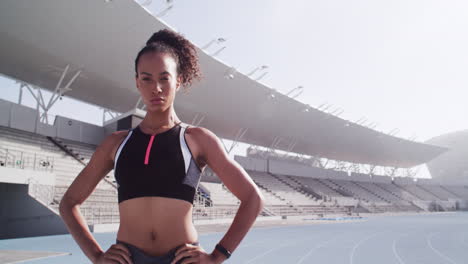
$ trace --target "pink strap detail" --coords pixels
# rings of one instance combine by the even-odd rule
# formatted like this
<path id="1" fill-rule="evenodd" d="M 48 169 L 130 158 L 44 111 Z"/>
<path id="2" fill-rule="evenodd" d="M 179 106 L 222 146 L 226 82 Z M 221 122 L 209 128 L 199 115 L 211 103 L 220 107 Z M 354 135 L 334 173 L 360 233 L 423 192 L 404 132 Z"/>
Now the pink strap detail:
<path id="1" fill-rule="evenodd" d="M 154 135 L 152 135 L 148 144 L 146 152 L 144 164 L 146 165 L 148 164 L 149 156 L 152 144 L 154 139 Z"/>

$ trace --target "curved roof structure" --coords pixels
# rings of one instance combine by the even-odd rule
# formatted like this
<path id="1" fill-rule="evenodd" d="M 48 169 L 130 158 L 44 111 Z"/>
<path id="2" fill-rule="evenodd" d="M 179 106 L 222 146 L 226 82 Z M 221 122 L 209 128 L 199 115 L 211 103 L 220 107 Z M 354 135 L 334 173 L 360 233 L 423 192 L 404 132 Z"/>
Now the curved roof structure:
<path id="1" fill-rule="evenodd" d="M 442 182 L 459 182 L 461 181 L 468 182 L 468 130 L 463 130 L 442 135 L 432 138 L 426 142 L 430 144 L 435 144 L 449 148 L 451 150 L 444 153 L 427 164 L 429 170 L 431 174 L 432 178 L 438 179 Z"/>
<path id="2" fill-rule="evenodd" d="M 0 31 L 2 38 L 0 45 L 0 72 L 11 77 L 54 91 L 65 65 L 70 65 L 69 73 L 81 72 L 66 95 L 81 100 L 124 113 L 135 107 L 139 97 L 134 84 L 133 61 L 138 51 L 153 32 L 168 26 L 153 16 L 137 3 L 131 0 L 123 1 L 99 1 L 91 0 L 69 1 L 42 1 L 9 0 L 0 2 Z M 429 161 L 446 150 L 445 148 L 414 142 L 384 134 L 325 113 L 278 93 L 240 73 L 199 49 L 200 61 L 205 78 L 194 86 L 191 93 L 178 95 L 175 105 L 179 117 L 187 123 L 196 116 L 204 116 L 201 126 L 207 127 L 220 137 L 228 139 L 237 139 L 240 129 L 247 129 L 240 141 L 252 144 L 344 161 L 385 166 L 410 167 Z M 226 78 L 230 73 L 232 78 Z"/>

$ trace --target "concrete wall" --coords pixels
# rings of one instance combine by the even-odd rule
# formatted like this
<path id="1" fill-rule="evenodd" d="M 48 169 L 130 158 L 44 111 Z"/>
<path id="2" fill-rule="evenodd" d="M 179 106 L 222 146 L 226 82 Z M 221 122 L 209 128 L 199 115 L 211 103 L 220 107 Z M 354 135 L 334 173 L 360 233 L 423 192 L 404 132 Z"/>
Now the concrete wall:
<path id="1" fill-rule="evenodd" d="M 431 179 L 418 179 L 417 182 L 418 185 L 440 185 L 440 182 L 436 181 L 434 181 Z"/>
<path id="2" fill-rule="evenodd" d="M 10 116 L 10 127 L 13 128 L 30 132 L 35 132 L 36 122 L 37 117 L 36 110 L 31 108 L 25 107 L 17 104 L 13 104 L 11 105 Z"/>
<path id="3" fill-rule="evenodd" d="M 55 185 L 55 174 L 47 172 L 35 171 L 31 170 L 11 168 L 5 167 L 0 167 L 0 183 L 7 183 L 24 184 L 33 183 L 47 185 Z"/>
<path id="4" fill-rule="evenodd" d="M 350 176 L 346 179 L 349 180 L 360 182 L 370 182 L 371 180 L 371 179 L 370 175 L 367 174 L 353 173 L 352 172 L 351 176 Z"/>
<path id="5" fill-rule="evenodd" d="M 326 175 L 322 171 L 317 168 L 315 168 L 308 166 L 291 163 L 284 161 L 270 160 L 268 165 L 270 165 L 268 169 L 270 173 L 276 174 L 296 176 L 309 177 L 326 177 Z"/>
<path id="6" fill-rule="evenodd" d="M 372 182 L 379 183 L 392 183 L 392 178 L 387 176 L 372 176 L 371 179 Z"/>
<path id="7" fill-rule="evenodd" d="M 0 239 L 40 236 L 62 234 L 67 234 L 68 230 L 60 217 L 56 214 L 30 196 L 28 194 L 28 185 L 20 184 L 0 183 Z"/>
<path id="8" fill-rule="evenodd" d="M 0 125 L 3 126 L 30 132 L 46 136 L 56 137 L 96 145 L 100 144 L 106 135 L 106 131 L 104 127 L 98 126 L 80 121 L 60 116 L 57 116 L 54 121 L 54 125 L 50 125 L 39 122 L 36 109 L 17 104 L 0 99 Z"/>
<path id="9" fill-rule="evenodd" d="M 57 128 L 57 137 L 90 144 L 99 145 L 105 137 L 105 128 L 97 126 L 69 118 L 58 116 L 57 115 L 54 126 Z"/>
<path id="10" fill-rule="evenodd" d="M 57 130 L 55 126 L 54 125 L 50 125 L 39 122 L 38 122 L 36 126 L 36 133 L 41 135 L 53 137 L 53 138 L 57 137 Z"/>
<path id="11" fill-rule="evenodd" d="M 0 125 L 5 127 L 9 127 L 10 126 L 9 121 L 10 123 L 10 113 L 12 106 L 13 103 L 0 99 Z"/>
<path id="12" fill-rule="evenodd" d="M 417 183 L 411 178 L 399 177 L 395 177 L 394 179 L 394 183 L 398 185 L 413 185 Z"/>
<path id="13" fill-rule="evenodd" d="M 245 157 L 241 156 L 235 156 L 234 158 L 244 169 L 249 170 L 257 171 L 262 172 L 266 172 L 267 170 L 267 161 L 265 160 L 254 158 Z"/>

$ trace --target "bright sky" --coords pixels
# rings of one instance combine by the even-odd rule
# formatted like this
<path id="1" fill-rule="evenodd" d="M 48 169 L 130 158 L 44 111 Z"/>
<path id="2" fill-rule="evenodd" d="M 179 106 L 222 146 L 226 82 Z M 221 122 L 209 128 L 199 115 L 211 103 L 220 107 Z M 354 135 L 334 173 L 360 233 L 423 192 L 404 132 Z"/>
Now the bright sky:
<path id="1" fill-rule="evenodd" d="M 400 130 L 395 136 L 407 138 L 415 136 L 417 141 L 423 141 L 442 134 L 468 128 L 468 105 L 467 100 L 468 74 L 468 17 L 468 2 L 460 0 L 445 1 L 423 0 L 394 0 L 390 1 L 374 0 L 291 1 L 265 0 L 250 1 L 244 0 L 230 1 L 210 0 L 200 1 L 174 0 L 172 9 L 161 18 L 200 47 L 217 38 L 222 37 L 228 40 L 220 45 L 213 44 L 208 50 L 213 52 L 222 47 L 227 47 L 216 57 L 246 74 L 261 65 L 268 65 L 268 74 L 260 81 L 284 93 L 300 85 L 306 89 L 297 99 L 314 107 L 327 103 L 344 110 L 340 117 L 354 121 L 363 117 L 378 124 L 376 129 L 387 133 L 396 128 Z M 102 123 L 102 114 L 96 115 L 96 108 L 81 106 L 83 110 L 71 112 L 59 104 L 53 112 L 98 124 Z M 5 93 L 0 94 L 1 98 L 17 101 L 18 86 L 6 80 L 0 80 L 0 84 Z M 166 1 L 154 0 L 147 8 L 155 15 L 167 8 Z M 141 4 L 149 0 L 138 0 Z"/>

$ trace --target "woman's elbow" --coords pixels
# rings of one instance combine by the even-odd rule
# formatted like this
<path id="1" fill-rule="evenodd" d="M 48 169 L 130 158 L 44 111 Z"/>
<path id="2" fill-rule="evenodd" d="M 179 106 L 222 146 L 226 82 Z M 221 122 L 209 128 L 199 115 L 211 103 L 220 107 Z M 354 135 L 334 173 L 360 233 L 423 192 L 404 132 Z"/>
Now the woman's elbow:
<path id="1" fill-rule="evenodd" d="M 61 217 L 62 217 L 71 211 L 71 208 L 76 204 L 71 201 L 66 195 L 64 195 L 61 200 L 59 204 L 59 213 Z"/>
<path id="2" fill-rule="evenodd" d="M 254 204 L 258 211 L 258 214 L 262 211 L 265 203 L 265 199 L 261 192 L 258 190 L 254 192 L 253 192 L 251 196 L 250 195 L 249 203 Z"/>
<path id="3" fill-rule="evenodd" d="M 63 217 L 67 212 L 68 210 L 69 212 L 69 205 L 66 200 L 65 198 L 66 197 L 62 198 L 59 204 L 59 213 L 62 218 L 63 218 Z"/>

